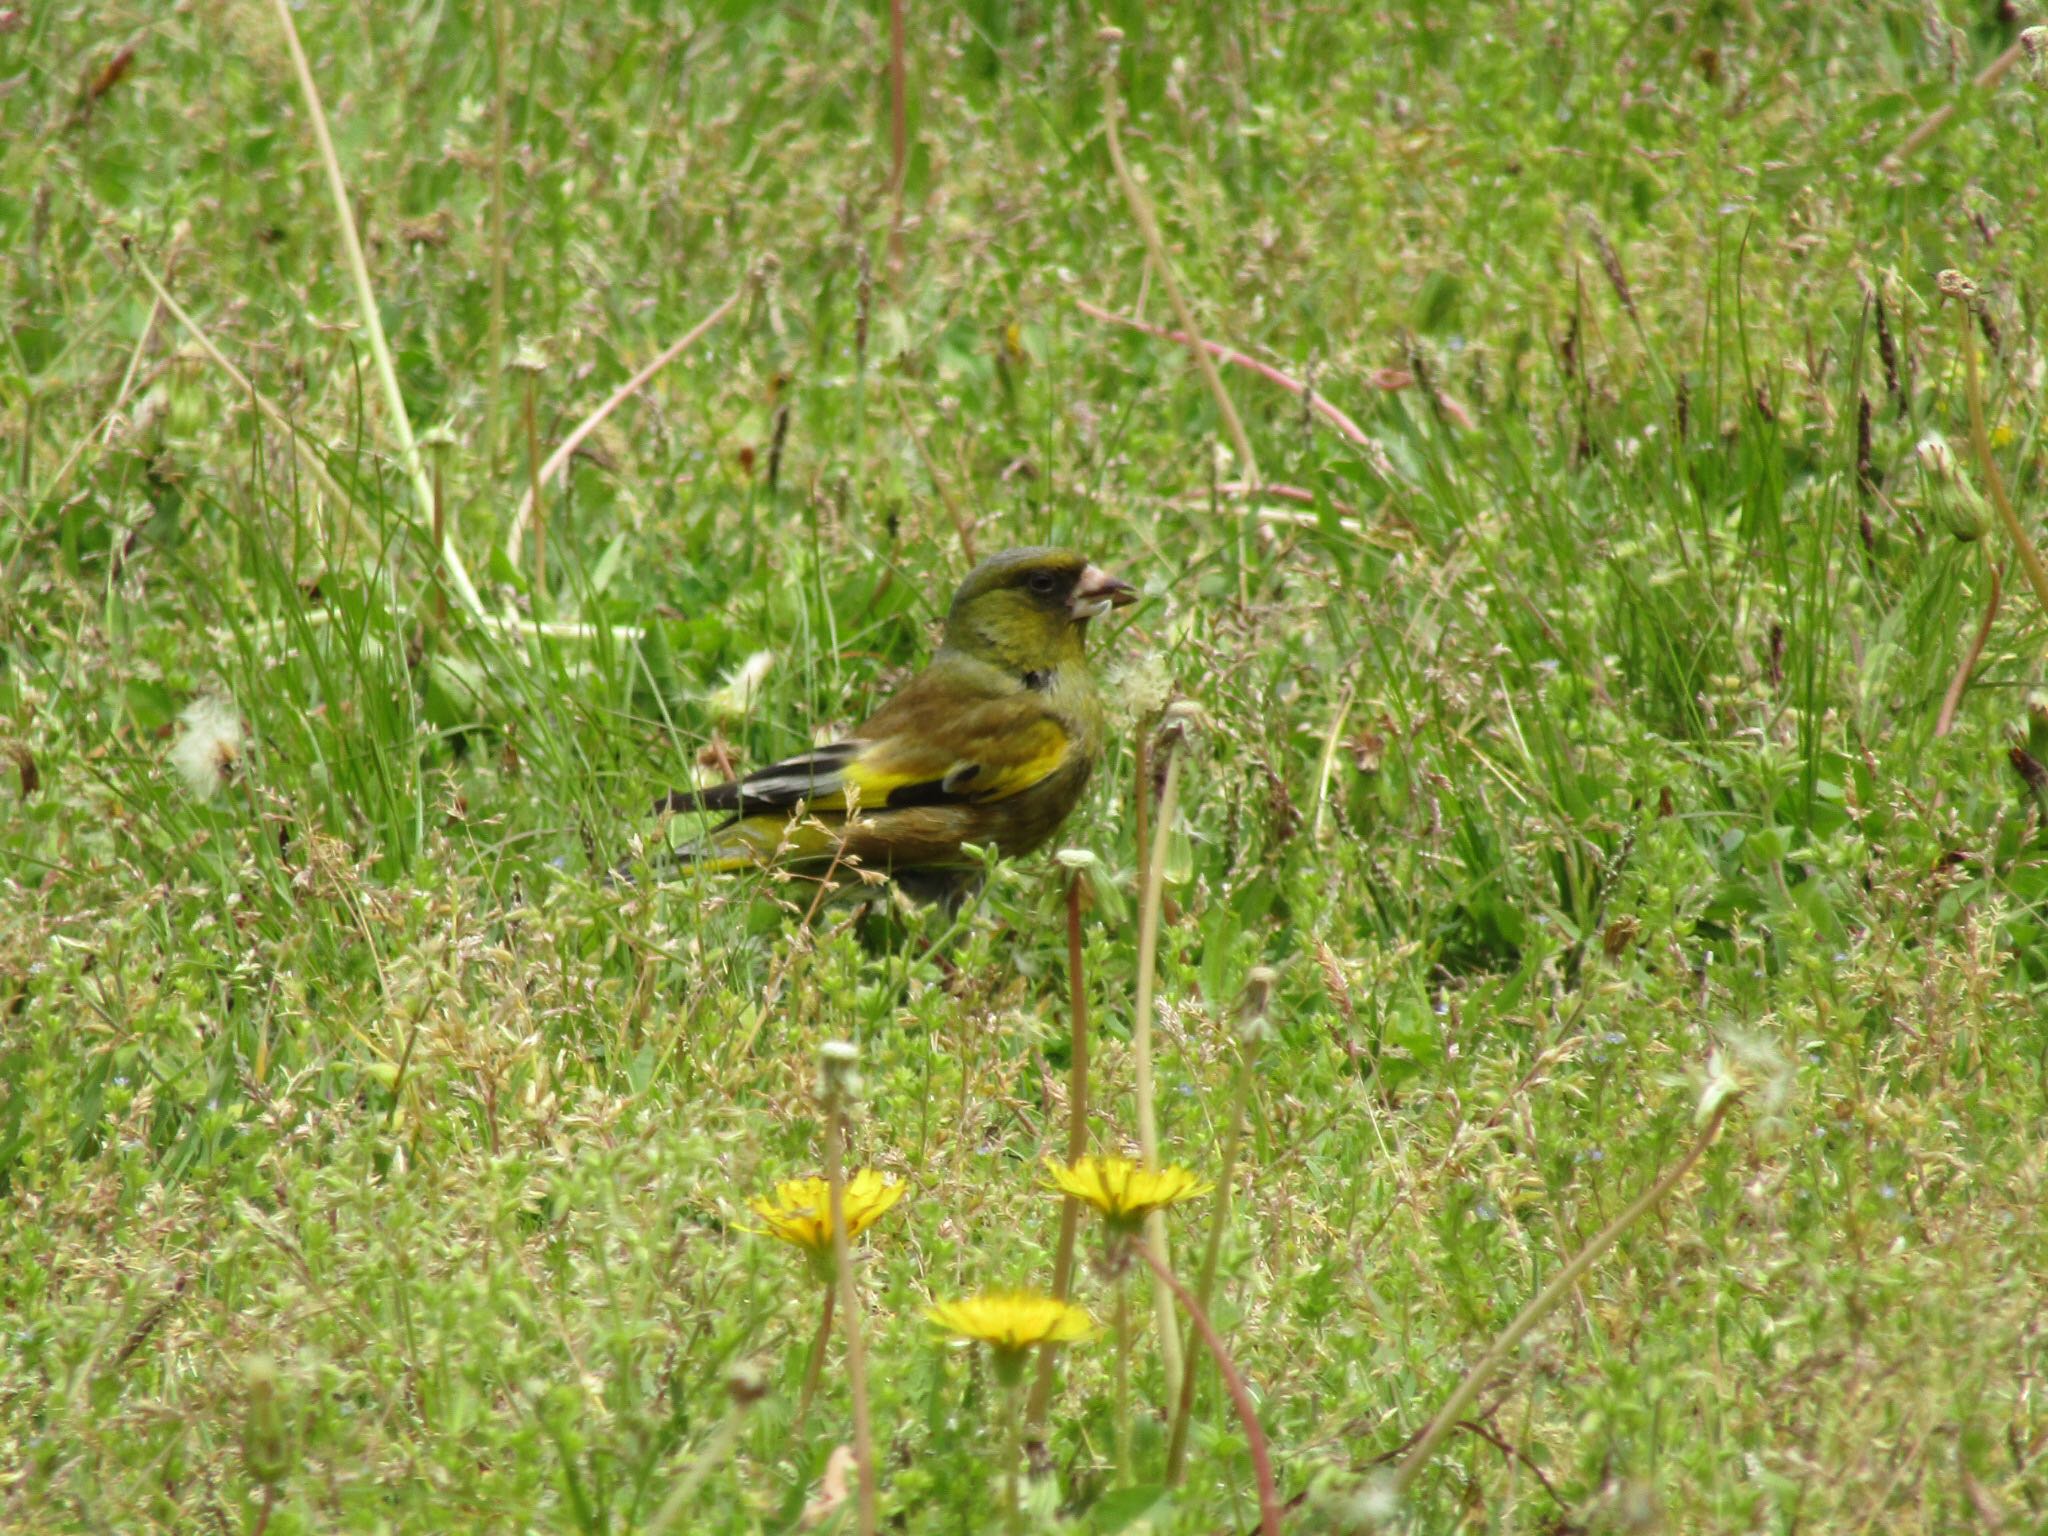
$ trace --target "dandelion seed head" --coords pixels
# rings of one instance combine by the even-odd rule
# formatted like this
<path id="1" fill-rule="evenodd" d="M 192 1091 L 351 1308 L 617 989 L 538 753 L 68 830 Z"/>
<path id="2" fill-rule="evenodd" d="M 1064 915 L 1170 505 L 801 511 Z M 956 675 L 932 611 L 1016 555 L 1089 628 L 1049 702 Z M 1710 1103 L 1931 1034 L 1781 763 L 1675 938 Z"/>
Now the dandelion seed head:
<path id="1" fill-rule="evenodd" d="M 240 716 L 230 700 L 209 695 L 193 702 L 180 716 L 180 733 L 170 752 L 172 766 L 191 793 L 200 800 L 211 800 L 235 776 L 243 757 L 245 739 Z"/>
<path id="2" fill-rule="evenodd" d="M 727 718 L 743 717 L 749 713 L 758 699 L 762 687 L 776 662 L 776 653 L 764 649 L 755 651 L 712 692 L 707 702 L 713 712 Z"/>
<path id="3" fill-rule="evenodd" d="M 1163 711 L 1172 690 L 1172 680 L 1163 655 L 1148 651 L 1139 653 L 1111 666 L 1105 679 L 1104 699 L 1111 726 L 1121 734 Z"/>

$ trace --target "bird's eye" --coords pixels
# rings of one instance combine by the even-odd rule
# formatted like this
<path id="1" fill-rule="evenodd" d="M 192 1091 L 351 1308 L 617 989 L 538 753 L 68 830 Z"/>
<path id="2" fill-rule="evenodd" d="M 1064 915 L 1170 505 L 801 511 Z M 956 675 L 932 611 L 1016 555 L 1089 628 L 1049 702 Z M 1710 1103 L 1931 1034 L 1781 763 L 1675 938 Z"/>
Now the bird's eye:
<path id="1" fill-rule="evenodd" d="M 1030 575 L 1028 585 L 1032 592 L 1039 595 L 1050 595 L 1056 591 L 1058 583 L 1055 574 L 1041 570 Z"/>

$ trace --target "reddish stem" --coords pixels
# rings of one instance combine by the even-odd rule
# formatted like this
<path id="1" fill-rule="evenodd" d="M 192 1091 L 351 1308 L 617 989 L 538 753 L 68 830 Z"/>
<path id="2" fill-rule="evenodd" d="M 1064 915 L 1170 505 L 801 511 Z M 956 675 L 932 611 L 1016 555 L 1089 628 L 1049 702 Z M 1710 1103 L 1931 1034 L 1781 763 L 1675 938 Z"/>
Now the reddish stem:
<path id="1" fill-rule="evenodd" d="M 1992 568 L 1988 603 L 1974 637 L 1960 661 L 1942 700 L 1934 732 L 1938 739 L 1951 733 L 1963 693 L 1986 645 L 2001 603 L 2003 565 Z"/>
<path id="2" fill-rule="evenodd" d="M 1203 338 L 1191 342 L 1187 334 L 1109 311 L 1084 300 L 1075 299 L 1076 307 L 1091 317 L 1184 345 L 1199 345 L 1220 360 L 1251 371 L 1298 397 L 1309 392 L 1306 384 L 1274 366 L 1234 348 Z M 1340 434 L 1372 455 L 1376 468 L 1384 462 L 1384 449 L 1345 412 L 1320 393 L 1312 394 L 1309 406 L 1339 430 Z M 1410 387 L 1415 381 L 1413 374 L 1403 369 L 1377 370 L 1368 381 L 1376 388 L 1389 391 Z M 1469 411 L 1460 403 L 1439 392 L 1438 401 L 1458 427 L 1469 429 L 1473 424 Z"/>
<path id="3" fill-rule="evenodd" d="M 1194 1298 L 1143 1241 L 1129 1244 L 1130 1251 L 1137 1253 L 1170 1290 L 1193 1321 L 1226 1384 L 1246 1436 L 1257 1482 L 1261 1536 L 1280 1536 L 1279 1502 L 1267 1444 L 1245 1381 L 1236 1368 L 1225 1345 Z"/>
<path id="4" fill-rule="evenodd" d="M 1275 482 L 1266 482 L 1255 485 L 1247 480 L 1221 481 L 1214 489 L 1219 496 L 1235 498 L 1255 496 L 1309 506 L 1315 506 L 1319 499 L 1316 493 L 1306 488 Z M 1212 499 L 1208 495 L 1196 494 L 1177 499 L 1173 505 L 1191 507 L 1207 507 Z M 1347 503 L 1331 500 L 1329 505 L 1341 514 L 1352 515 L 1357 510 Z"/>

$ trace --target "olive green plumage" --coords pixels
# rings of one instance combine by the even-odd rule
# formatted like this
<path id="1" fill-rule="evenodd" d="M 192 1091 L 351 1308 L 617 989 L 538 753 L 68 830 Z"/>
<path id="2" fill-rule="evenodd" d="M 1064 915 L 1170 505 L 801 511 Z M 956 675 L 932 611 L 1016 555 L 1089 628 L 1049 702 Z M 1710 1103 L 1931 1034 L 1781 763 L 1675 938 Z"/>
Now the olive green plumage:
<path id="1" fill-rule="evenodd" d="M 953 596 L 939 649 L 927 667 L 847 739 L 708 789 L 671 793 L 660 809 L 730 813 L 728 819 L 682 853 L 685 861 L 713 870 L 775 864 L 813 875 L 851 864 L 889 874 L 919 898 L 957 893 L 976 867 L 961 845 L 992 847 L 1008 857 L 1028 853 L 1048 841 L 1077 803 L 1104 745 L 1104 711 L 1083 651 L 1088 621 L 1135 599 L 1135 590 L 1069 550 L 1028 547 L 993 556 L 974 568 Z"/>

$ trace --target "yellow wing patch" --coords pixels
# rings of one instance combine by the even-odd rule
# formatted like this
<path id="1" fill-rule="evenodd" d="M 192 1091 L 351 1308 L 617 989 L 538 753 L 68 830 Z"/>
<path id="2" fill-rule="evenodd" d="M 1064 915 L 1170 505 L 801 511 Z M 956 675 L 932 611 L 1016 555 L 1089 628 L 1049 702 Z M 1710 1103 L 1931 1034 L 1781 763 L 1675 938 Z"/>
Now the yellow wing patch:
<path id="1" fill-rule="evenodd" d="M 1011 729 L 987 732 L 976 743 L 982 749 L 968 756 L 943 751 L 943 744 L 884 740 L 847 762 L 843 774 L 847 787 L 834 797 L 841 809 L 855 797 L 862 812 L 906 805 L 996 801 L 1027 791 L 1057 771 L 1067 760 L 1074 744 L 1057 720 L 1041 716 Z"/>

